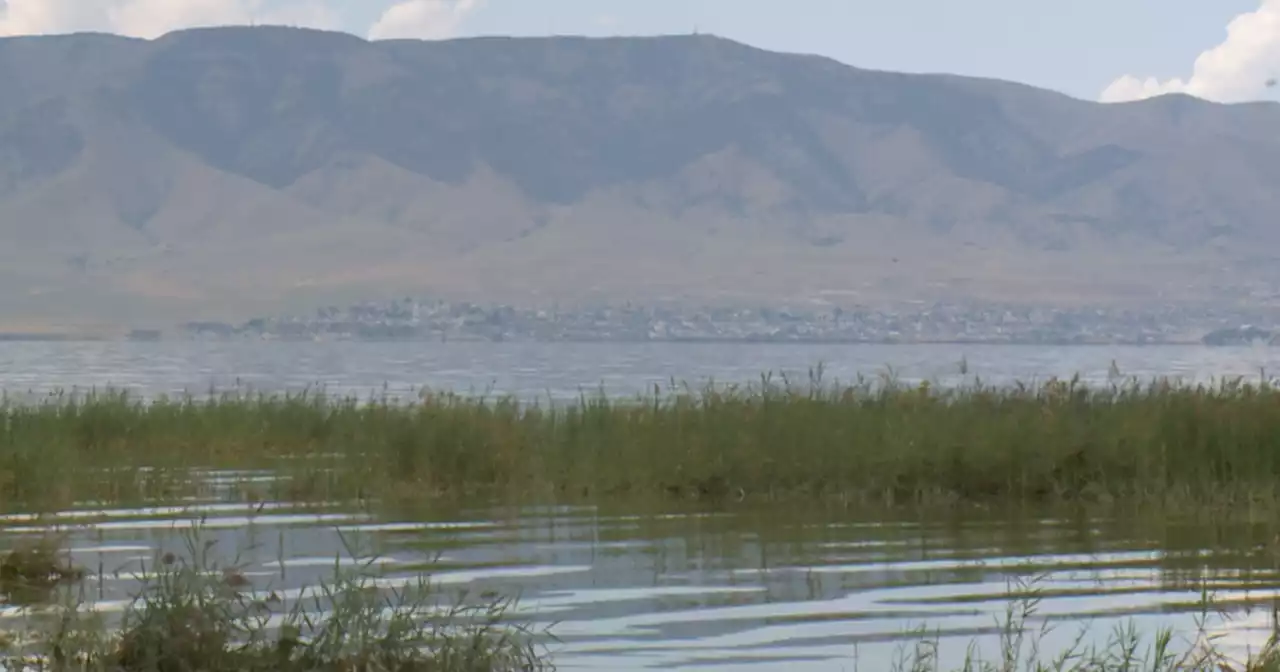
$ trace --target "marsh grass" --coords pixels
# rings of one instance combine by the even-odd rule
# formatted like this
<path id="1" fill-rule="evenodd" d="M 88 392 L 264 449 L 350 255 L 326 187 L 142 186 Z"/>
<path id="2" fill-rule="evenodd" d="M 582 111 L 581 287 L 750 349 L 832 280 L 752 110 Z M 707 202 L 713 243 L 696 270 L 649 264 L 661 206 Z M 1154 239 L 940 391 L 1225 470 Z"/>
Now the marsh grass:
<path id="1" fill-rule="evenodd" d="M 1037 617 L 1043 594 L 1040 576 L 1011 580 L 1009 603 L 1003 616 L 995 620 L 996 653 L 985 658 L 975 640 L 967 646 L 959 661 L 945 660 L 941 636 L 923 627 L 915 629 L 906 643 L 898 648 L 889 668 L 897 672 L 1280 672 L 1280 621 L 1274 605 L 1271 614 L 1271 633 L 1257 651 L 1237 652 L 1225 651 L 1222 646 L 1223 635 L 1212 633 L 1208 623 L 1215 617 L 1223 622 L 1230 622 L 1234 616 L 1218 606 L 1209 592 L 1202 593 L 1194 629 L 1188 633 L 1178 633 L 1168 627 L 1144 635 L 1132 621 L 1116 624 L 1102 640 L 1091 636 L 1089 623 L 1079 626 L 1066 644 L 1051 651 L 1045 648 L 1044 641 L 1061 625 Z"/>
<path id="2" fill-rule="evenodd" d="M 1280 390 L 1267 381 L 1229 380 L 1211 384 L 1117 382 L 1090 388 L 1074 380 L 994 388 L 976 380 L 960 388 L 900 385 L 888 379 L 826 385 L 818 369 L 802 385 L 763 377 L 757 385 L 656 389 L 648 396 L 622 400 L 584 393 L 574 404 L 523 403 L 515 399 L 425 393 L 417 402 L 328 398 L 322 394 L 161 399 L 144 403 L 120 391 L 54 396 L 40 403 L 0 404 L 0 498 L 12 502 L 165 498 L 201 488 L 193 468 L 269 469 L 283 477 L 260 496 L 280 499 L 504 496 L 543 500 L 653 497 L 708 501 L 816 497 L 850 504 L 944 502 L 1026 503 L 1148 501 L 1273 506 L 1280 502 Z"/>
<path id="3" fill-rule="evenodd" d="M 25 605 L 46 603 L 58 587 L 76 583 L 84 577 L 84 571 L 72 565 L 70 558 L 62 553 L 62 537 L 41 537 L 34 539 L 21 541 L 0 559 L 0 597 L 6 604 Z"/>
<path id="4" fill-rule="evenodd" d="M 198 529 L 188 535 L 185 554 L 163 553 L 138 578 L 139 588 L 118 622 L 109 622 L 86 601 L 83 592 L 67 591 L 55 608 L 33 609 L 23 631 L 6 633 L 2 640 L 9 653 L 0 658 L 0 669 L 112 672 L 252 672 L 256 671 L 465 672 L 550 669 L 551 664 L 538 640 L 548 635 L 510 619 L 516 600 L 495 596 L 473 599 L 464 593 L 451 598 L 434 590 L 426 576 L 391 589 L 372 568 L 377 558 L 367 558 L 354 569 L 341 569 L 335 561 L 334 578 L 286 602 L 275 589 L 256 590 L 243 579 L 237 559 L 222 566 L 212 541 L 202 541 Z M 7 554 L 5 562 L 29 562 L 20 548 Z"/>

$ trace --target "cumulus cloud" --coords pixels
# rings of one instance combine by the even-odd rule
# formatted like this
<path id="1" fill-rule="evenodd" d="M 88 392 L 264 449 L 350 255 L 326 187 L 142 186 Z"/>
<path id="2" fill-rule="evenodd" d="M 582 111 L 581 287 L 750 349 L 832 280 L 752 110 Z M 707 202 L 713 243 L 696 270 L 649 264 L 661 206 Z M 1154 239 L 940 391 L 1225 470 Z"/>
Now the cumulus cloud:
<path id="1" fill-rule="evenodd" d="M 261 0 L 0 0 L 0 36 L 63 33 L 82 31 L 99 31 L 146 38 L 152 38 L 177 29 L 214 25 L 277 24 L 333 29 L 339 24 L 336 14 L 320 0 L 292 0 L 266 7 Z"/>
<path id="2" fill-rule="evenodd" d="M 480 5 L 482 0 L 403 0 L 387 9 L 369 30 L 368 39 L 400 39 L 404 38 L 441 39 L 453 36 L 466 15 Z"/>
<path id="3" fill-rule="evenodd" d="M 1225 41 L 1201 53 L 1195 61 L 1189 77 L 1163 80 L 1125 75 L 1112 82 L 1100 95 L 1101 102 L 1118 102 L 1142 99 L 1167 93 L 1181 92 L 1214 101 L 1229 102 L 1256 99 L 1274 82 L 1275 73 L 1280 70 L 1280 0 L 1263 0 L 1258 10 L 1239 15 L 1229 23 Z"/>

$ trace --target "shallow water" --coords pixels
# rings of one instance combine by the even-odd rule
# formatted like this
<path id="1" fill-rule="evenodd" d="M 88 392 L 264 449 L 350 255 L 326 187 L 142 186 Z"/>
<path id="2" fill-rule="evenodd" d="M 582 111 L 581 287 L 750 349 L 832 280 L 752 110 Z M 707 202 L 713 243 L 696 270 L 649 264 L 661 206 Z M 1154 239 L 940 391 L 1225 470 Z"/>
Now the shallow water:
<path id="1" fill-rule="evenodd" d="M 1114 626 L 1130 619 L 1146 633 L 1165 625 L 1192 630 L 1202 587 L 1209 586 L 1219 599 L 1248 599 L 1267 607 L 1280 585 L 1276 558 L 1208 555 L 1221 547 L 1222 531 L 1170 525 L 1146 538 L 1126 521 L 1069 517 L 891 518 L 825 510 L 778 510 L 608 512 L 594 507 L 465 508 L 446 511 L 417 510 L 371 514 L 334 507 L 208 501 L 141 508 L 81 509 L 37 517 L 16 513 L 0 519 L 8 543 L 53 529 L 68 533 L 72 559 L 92 573 L 85 586 L 94 608 L 109 613 L 124 610 L 142 572 L 165 550 L 182 554 L 188 533 L 196 525 L 225 564 L 236 563 L 261 594 L 273 591 L 288 603 L 358 557 L 374 557 L 383 587 L 410 586 L 424 571 L 441 590 L 522 596 L 514 618 L 552 629 L 555 660 L 562 669 L 768 669 L 785 663 L 789 669 L 884 669 L 919 626 L 938 633 L 945 651 L 958 658 L 975 636 L 988 656 L 995 653 L 994 625 L 1009 605 L 1009 590 L 1035 588 L 1042 600 L 1032 628 L 1056 621 L 1045 648 L 1063 647 L 1088 623 L 1092 641 L 1103 642 Z M 1230 622 L 1210 620 L 1231 651 L 1263 644 L 1269 623 L 1257 614 Z M 20 608 L 0 608 L 0 621 L 21 617 Z M 1245 529 L 1226 535 L 1247 548 Z"/>
<path id="2" fill-rule="evenodd" d="M 604 510 L 590 507 L 502 509 L 481 506 L 445 511 L 416 507 L 373 515 L 338 507 L 246 504 L 229 499 L 233 484 L 269 480 L 272 474 L 229 472 L 208 475 L 228 498 L 141 508 L 89 505 L 40 519 L 18 512 L 0 519 L 0 544 L 43 533 L 50 524 L 69 529 L 74 560 L 98 576 L 85 583 L 99 610 L 123 610 L 140 572 L 165 550 L 179 550 L 197 515 L 224 559 L 243 552 L 244 574 L 258 587 L 295 599 L 299 588 L 330 577 L 347 544 L 379 553 L 389 586 L 427 569 L 440 587 L 521 595 L 519 616 L 553 627 L 555 660 L 562 669 L 649 669 L 696 666 L 712 669 L 883 669 L 915 626 L 939 630 L 947 660 L 956 660 L 976 634 L 985 652 L 994 653 L 993 626 L 1006 611 L 1010 589 L 1030 580 L 1044 595 L 1038 615 L 1057 625 L 1045 647 L 1063 646 L 1087 623 L 1094 641 L 1104 641 L 1114 625 L 1129 617 L 1147 634 L 1166 624 L 1189 632 L 1202 586 L 1213 588 L 1218 599 L 1245 599 L 1269 606 L 1280 583 L 1276 559 L 1262 553 L 1221 557 L 1208 551 L 1248 551 L 1271 535 L 1245 529 L 1219 529 L 1021 512 L 1017 516 L 917 517 L 815 509 L 700 511 Z M 331 393 L 410 395 L 419 387 L 563 399 L 599 387 L 612 394 L 634 394 L 676 381 L 751 382 L 766 369 L 804 379 L 808 367 L 823 361 L 828 381 L 884 372 L 890 363 L 900 379 L 957 383 L 977 376 L 994 383 L 1080 374 L 1088 382 L 1106 382 L 1113 361 L 1126 376 L 1203 379 L 1280 370 L 1280 349 L 1195 347 L 1081 348 L 898 346 L 251 343 L 2 343 L 0 347 L 0 390 L 40 395 L 58 389 L 117 386 L 144 396 L 234 388 L 280 391 L 319 385 Z M 1238 650 L 1265 642 L 1269 627 L 1264 610 L 1227 622 L 1210 620 L 1222 646 Z M 0 619 L 18 618 L 17 609 L 6 608 Z"/>

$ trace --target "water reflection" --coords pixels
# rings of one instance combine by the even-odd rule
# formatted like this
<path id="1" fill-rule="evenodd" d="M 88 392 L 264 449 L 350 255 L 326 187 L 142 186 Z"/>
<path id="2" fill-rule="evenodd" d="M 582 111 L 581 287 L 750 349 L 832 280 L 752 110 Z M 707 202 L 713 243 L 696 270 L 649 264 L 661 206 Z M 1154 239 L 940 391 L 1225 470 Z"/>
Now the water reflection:
<path id="1" fill-rule="evenodd" d="M 212 501 L 135 508 L 83 509 L 38 517 L 17 511 L 0 519 L 10 543 L 55 527 L 68 533 L 74 562 L 90 570 L 94 609 L 118 613 L 158 552 L 181 550 L 185 532 L 197 524 L 229 561 L 238 552 L 243 574 L 257 591 L 273 591 L 286 602 L 353 561 L 346 548 L 377 555 L 382 587 L 407 586 L 426 570 L 437 587 L 522 596 L 516 616 L 542 626 L 554 624 L 556 662 L 564 669 L 645 669 L 701 665 L 724 670 L 766 663 L 800 669 L 852 669 L 855 660 L 876 670 L 893 656 L 913 627 L 926 626 L 941 636 L 944 650 L 958 656 L 977 634 L 989 655 L 995 653 L 994 626 L 1009 605 L 1009 591 L 1035 588 L 1041 600 L 1032 625 L 1056 624 L 1044 646 L 1066 646 L 1085 623 L 1101 640 L 1120 619 L 1131 618 L 1148 633 L 1167 625 L 1191 630 L 1202 588 L 1212 590 L 1220 601 L 1271 605 L 1280 587 L 1275 558 L 1257 547 L 1267 529 L 1164 525 L 1157 530 L 1133 520 L 1053 516 L 910 518 L 820 510 L 634 511 L 589 507 L 480 507 L 366 512 L 330 504 L 305 506 Z M 1213 627 L 1231 647 L 1261 646 L 1270 631 L 1265 609 L 1226 624 L 1215 618 Z M 19 618 L 19 606 L 0 608 L 0 619 Z"/>

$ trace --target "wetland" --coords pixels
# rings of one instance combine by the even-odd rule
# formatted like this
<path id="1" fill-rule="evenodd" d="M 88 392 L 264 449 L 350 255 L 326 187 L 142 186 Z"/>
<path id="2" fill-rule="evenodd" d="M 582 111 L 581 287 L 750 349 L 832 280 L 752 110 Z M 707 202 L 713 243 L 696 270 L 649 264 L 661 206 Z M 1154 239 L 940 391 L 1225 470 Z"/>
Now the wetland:
<path id="1" fill-rule="evenodd" d="M 426 355 L 371 345 L 317 346 L 312 368 L 247 385 L 210 377 L 211 395 L 191 381 L 201 369 L 239 378 L 279 344 L 176 353 L 162 345 L 60 344 L 15 347 L 0 369 L 8 391 L 0 437 L 1 630 L 13 655 L 61 669 L 775 669 L 1138 669 L 1269 669 L 1280 563 L 1280 395 L 1268 379 L 1266 350 L 1144 349 L 985 349 L 923 353 L 755 346 L 701 353 L 678 346 L 643 353 L 552 347 L 523 359 L 546 367 L 541 386 L 498 379 L 515 352 L 464 345 Z M 25 376 L 45 368 L 47 381 L 75 380 L 77 357 L 98 367 L 79 373 L 87 388 L 35 386 Z M 682 358 L 717 364 L 685 385 L 671 382 Z M 333 366 L 385 376 L 358 395 Z M 868 358 L 895 354 L 917 365 L 893 373 Z"/>

